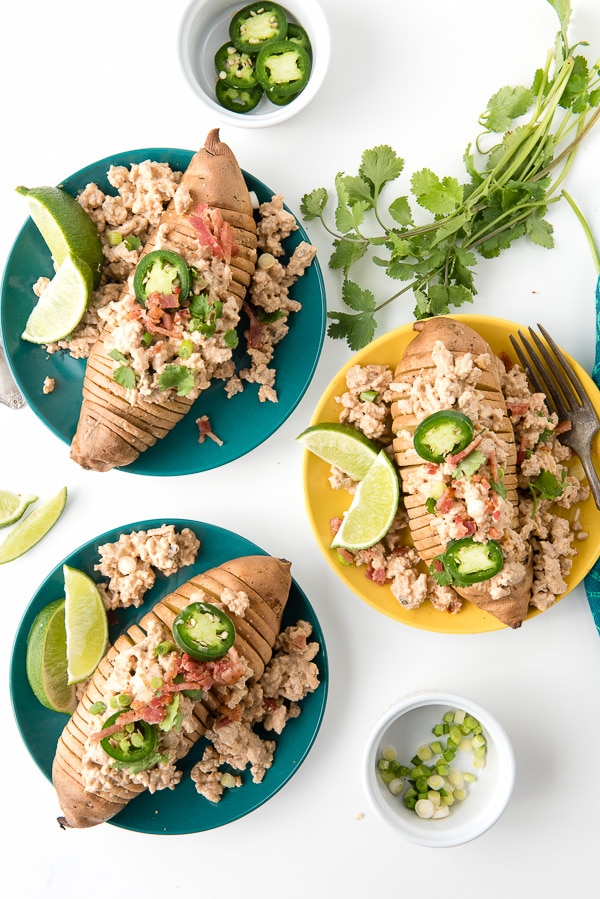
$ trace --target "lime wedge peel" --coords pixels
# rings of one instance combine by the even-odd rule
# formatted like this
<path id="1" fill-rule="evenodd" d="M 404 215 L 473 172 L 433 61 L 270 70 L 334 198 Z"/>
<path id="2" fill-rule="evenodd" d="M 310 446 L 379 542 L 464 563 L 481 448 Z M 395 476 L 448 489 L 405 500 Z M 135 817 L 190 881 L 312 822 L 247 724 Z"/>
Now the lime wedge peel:
<path id="1" fill-rule="evenodd" d="M 15 190 L 28 200 L 30 215 L 41 234 L 51 253 L 56 269 L 60 267 L 66 258 L 70 256 L 83 260 L 91 268 L 94 288 L 99 285 L 103 264 L 102 243 L 93 220 L 73 196 L 59 187 L 45 186 L 30 188 L 19 186 Z"/>
<path id="2" fill-rule="evenodd" d="M 29 514 L 17 521 L 8 532 L 0 544 L 0 564 L 12 561 L 21 556 L 33 547 L 47 534 L 57 521 L 65 508 L 67 497 L 67 487 L 62 487 L 57 494 L 44 500 Z"/>
<path id="3" fill-rule="evenodd" d="M 67 684 L 67 665 L 65 619 L 65 599 L 59 599 L 50 603 L 41 610 L 34 620 L 28 637 L 26 653 L 26 674 L 33 693 L 42 705 L 54 711 L 70 714 L 74 711 L 77 703 L 75 686 Z"/>
<path id="4" fill-rule="evenodd" d="M 397 513 L 400 492 L 398 476 L 393 463 L 382 449 L 373 464 L 359 484 L 349 509 L 345 514 L 341 525 L 331 543 L 331 548 L 342 548 L 353 551 L 369 548 L 379 542 L 389 530 Z"/>
<path id="5" fill-rule="evenodd" d="M 3 528 L 16 522 L 21 518 L 28 507 L 39 499 L 35 494 L 17 494 L 4 490 L 0 490 L 0 528 Z"/>
<path id="6" fill-rule="evenodd" d="M 374 441 L 370 440 L 354 427 L 334 422 L 312 425 L 302 432 L 296 439 L 303 444 L 305 448 L 328 463 L 335 465 L 351 478 L 356 481 L 361 481 L 365 476 L 377 458 L 380 448 Z"/>
<path id="7" fill-rule="evenodd" d="M 93 674 L 104 655 L 108 644 L 108 622 L 107 613 L 101 595 L 95 582 L 85 573 L 64 564 L 63 569 L 66 601 L 65 610 L 67 669 L 67 679 L 69 684 L 76 684 L 88 679 Z"/>

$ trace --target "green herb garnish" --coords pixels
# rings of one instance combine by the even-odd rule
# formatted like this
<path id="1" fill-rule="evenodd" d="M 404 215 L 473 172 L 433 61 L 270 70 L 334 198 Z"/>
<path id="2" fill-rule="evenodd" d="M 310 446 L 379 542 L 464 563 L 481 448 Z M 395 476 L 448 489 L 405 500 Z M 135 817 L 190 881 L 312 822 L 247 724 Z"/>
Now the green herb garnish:
<path id="1" fill-rule="evenodd" d="M 302 197 L 301 210 L 306 220 L 319 219 L 334 239 L 329 266 L 343 273 L 342 298 L 348 311 L 330 312 L 329 337 L 344 339 L 354 351 L 368 344 L 376 333 L 376 313 L 402 295 L 411 291 L 415 301 L 414 314 L 417 319 L 441 315 L 472 301 L 477 293 L 474 278 L 477 257 L 494 258 L 522 236 L 548 249 L 554 245 L 552 224 L 545 218 L 548 206 L 564 197 L 573 209 L 583 227 L 600 271 L 600 256 L 579 208 L 560 186 L 582 141 L 600 117 L 600 61 L 592 65 L 569 44 L 567 35 L 571 14 L 570 0 L 548 0 L 559 16 L 560 27 L 554 47 L 548 54 L 544 67 L 537 70 L 530 87 L 503 87 L 492 96 L 479 120 L 482 130 L 474 145 L 468 145 L 463 158 L 468 179 L 462 185 L 455 177 L 440 177 L 426 168 L 412 174 L 408 191 L 383 208 L 383 189 L 402 175 L 404 162 L 391 147 L 382 144 L 364 152 L 357 176 L 336 175 L 335 228 L 328 227 L 324 215 L 329 198 L 326 188 L 318 188 Z M 378 301 L 373 293 L 350 278 L 351 267 L 368 255 L 391 279 L 404 284 L 388 298 Z M 412 208 L 415 203 L 431 215 L 424 224 L 415 225 Z M 485 148 L 485 138 L 491 138 L 491 148 Z"/>
<path id="2" fill-rule="evenodd" d="M 167 390 L 176 386 L 178 396 L 186 396 L 191 392 L 194 387 L 194 376 L 192 371 L 188 368 L 184 366 L 176 364 L 168 364 L 158 378 L 158 386 L 160 390 Z"/>

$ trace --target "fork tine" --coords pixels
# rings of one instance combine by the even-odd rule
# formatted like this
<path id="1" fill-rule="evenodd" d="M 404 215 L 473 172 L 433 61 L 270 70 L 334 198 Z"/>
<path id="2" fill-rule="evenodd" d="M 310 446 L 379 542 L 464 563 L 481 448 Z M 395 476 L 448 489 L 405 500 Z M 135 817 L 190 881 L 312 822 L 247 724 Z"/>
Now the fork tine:
<path id="1" fill-rule="evenodd" d="M 545 339 L 548 345 L 552 350 L 556 358 L 560 363 L 564 374 L 568 378 L 580 404 L 589 408 L 593 408 L 591 401 L 580 379 L 574 369 L 555 342 L 541 324 L 538 323 L 538 328 Z"/>
<path id="2" fill-rule="evenodd" d="M 560 419 L 567 418 L 569 414 L 563 399 L 554 382 L 549 376 L 547 369 L 543 364 L 537 352 L 522 332 L 518 331 L 518 335 L 530 359 L 526 358 L 511 336 L 511 341 L 535 388 L 539 392 L 544 393 L 553 406 Z"/>
<path id="3" fill-rule="evenodd" d="M 562 392 L 562 395 L 566 401 L 566 409 L 573 409 L 581 404 L 578 395 L 573 389 L 565 373 L 539 337 L 532 328 L 528 328 L 529 332 L 538 349 L 545 361 L 551 375 L 557 383 L 558 387 Z"/>

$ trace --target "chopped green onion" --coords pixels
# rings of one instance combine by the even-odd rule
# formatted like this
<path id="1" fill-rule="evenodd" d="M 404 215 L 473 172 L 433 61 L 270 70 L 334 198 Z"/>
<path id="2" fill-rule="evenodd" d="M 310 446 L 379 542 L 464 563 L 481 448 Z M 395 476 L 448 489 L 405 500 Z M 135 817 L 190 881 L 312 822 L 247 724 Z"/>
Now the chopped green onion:
<path id="1" fill-rule="evenodd" d="M 464 723 L 466 715 L 466 712 L 463 710 L 456 710 L 454 714 L 454 724 L 460 725 Z"/>
<path id="2" fill-rule="evenodd" d="M 367 390 L 362 392 L 359 396 L 360 400 L 364 402 L 374 402 L 378 395 L 377 391 L 373 390 Z"/>
<path id="3" fill-rule="evenodd" d="M 131 704 L 132 698 L 127 694 L 123 693 L 112 697 L 110 701 L 110 705 L 114 708 L 127 708 Z"/>
<path id="4" fill-rule="evenodd" d="M 162 677 L 152 677 L 150 684 L 151 688 L 156 691 L 161 689 L 164 685 L 164 681 Z"/>
<path id="5" fill-rule="evenodd" d="M 154 650 L 154 656 L 160 656 L 165 655 L 177 649 L 176 645 L 171 641 L 166 640 L 158 644 L 157 645 Z"/>
<path id="6" fill-rule="evenodd" d="M 125 245 L 128 251 L 136 250 L 140 248 L 142 244 L 141 239 L 135 235 L 130 235 L 125 236 L 124 241 Z"/>
<path id="7" fill-rule="evenodd" d="M 227 772 L 221 776 L 220 782 L 223 787 L 228 788 L 234 788 L 236 785 L 236 779 L 231 773 Z"/>
<path id="8" fill-rule="evenodd" d="M 117 231 L 113 231 L 108 233 L 108 242 L 109 246 L 117 246 L 123 241 L 123 237 L 121 233 Z"/>
<path id="9" fill-rule="evenodd" d="M 189 339 L 182 340 L 177 353 L 178 356 L 183 359 L 187 359 L 191 356 L 193 352 L 194 346 L 193 342 Z"/>
<path id="10" fill-rule="evenodd" d="M 424 744 L 417 749 L 417 754 L 418 758 L 422 761 L 427 761 L 431 759 L 432 755 L 432 751 L 428 744 Z"/>
<path id="11" fill-rule="evenodd" d="M 107 707 L 105 703 L 101 701 L 95 701 L 89 708 L 89 713 L 93 715 L 101 714 L 105 711 Z"/>

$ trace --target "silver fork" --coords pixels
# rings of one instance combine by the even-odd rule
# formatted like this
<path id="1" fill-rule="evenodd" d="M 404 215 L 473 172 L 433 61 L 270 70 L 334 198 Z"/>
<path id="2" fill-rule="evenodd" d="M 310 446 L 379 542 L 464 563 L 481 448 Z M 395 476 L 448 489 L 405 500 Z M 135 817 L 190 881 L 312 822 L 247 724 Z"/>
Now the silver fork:
<path id="1" fill-rule="evenodd" d="M 560 421 L 570 421 L 570 428 L 559 434 L 558 439 L 577 453 L 586 474 L 595 505 L 600 509 L 600 480 L 592 460 L 592 441 L 600 426 L 600 420 L 577 374 L 560 349 L 544 328 L 538 323 L 538 328 L 544 339 L 545 344 L 531 327 L 528 331 L 537 351 L 521 332 L 517 332 L 529 359 L 511 334 L 510 340 L 536 391 L 545 393 L 551 410 L 557 413 Z"/>

